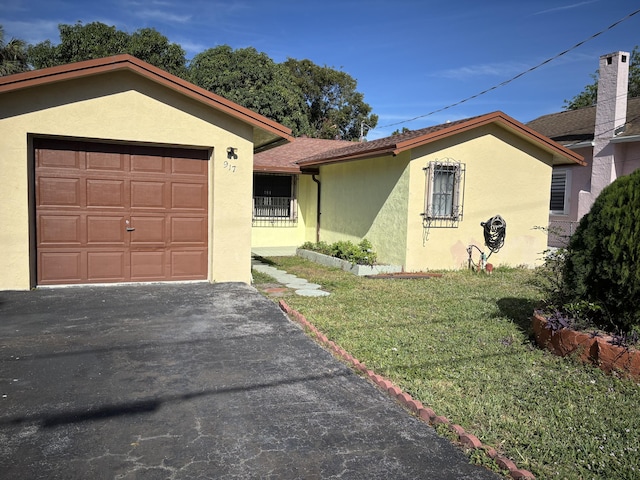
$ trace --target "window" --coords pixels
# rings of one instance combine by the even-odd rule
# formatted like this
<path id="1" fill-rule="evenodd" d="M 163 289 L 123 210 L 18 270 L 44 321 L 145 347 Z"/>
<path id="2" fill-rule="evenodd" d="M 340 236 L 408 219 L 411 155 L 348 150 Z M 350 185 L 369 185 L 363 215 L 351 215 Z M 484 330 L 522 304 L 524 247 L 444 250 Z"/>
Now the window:
<path id="1" fill-rule="evenodd" d="M 254 174 L 253 209 L 253 226 L 292 226 L 297 224 L 296 181 L 298 177 L 291 175 L 261 174 Z"/>
<path id="2" fill-rule="evenodd" d="M 554 169 L 552 173 L 550 204 L 550 213 L 558 215 L 567 215 L 569 212 L 570 177 L 570 171 L 566 169 Z"/>
<path id="3" fill-rule="evenodd" d="M 450 227 L 457 227 L 458 222 L 462 219 L 465 165 L 451 160 L 433 161 L 424 169 L 426 173 L 426 188 L 425 207 L 423 215 L 424 220 L 431 226 Z"/>

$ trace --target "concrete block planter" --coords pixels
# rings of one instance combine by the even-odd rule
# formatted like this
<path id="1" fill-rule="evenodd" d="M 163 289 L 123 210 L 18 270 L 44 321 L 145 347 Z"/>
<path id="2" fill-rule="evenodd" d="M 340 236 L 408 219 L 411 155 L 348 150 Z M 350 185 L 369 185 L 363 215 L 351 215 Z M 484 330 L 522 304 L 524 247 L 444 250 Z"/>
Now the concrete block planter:
<path id="1" fill-rule="evenodd" d="M 386 273 L 398 273 L 402 271 L 402 267 L 394 265 L 375 265 L 371 266 L 367 265 L 355 265 L 345 260 L 304 249 L 297 249 L 296 254 L 299 256 L 323 265 L 338 268 L 359 276 L 376 275 Z"/>
<path id="2" fill-rule="evenodd" d="M 557 355 L 564 356 L 575 353 L 583 362 L 592 364 L 609 373 L 614 372 L 636 379 L 640 379 L 640 351 L 623 347 L 610 343 L 611 337 L 605 336 L 593 336 L 589 334 L 568 329 L 562 329 L 554 332 L 546 327 L 547 322 L 545 318 L 535 313 L 532 320 L 532 328 L 536 342 L 539 346 L 548 350 Z"/>

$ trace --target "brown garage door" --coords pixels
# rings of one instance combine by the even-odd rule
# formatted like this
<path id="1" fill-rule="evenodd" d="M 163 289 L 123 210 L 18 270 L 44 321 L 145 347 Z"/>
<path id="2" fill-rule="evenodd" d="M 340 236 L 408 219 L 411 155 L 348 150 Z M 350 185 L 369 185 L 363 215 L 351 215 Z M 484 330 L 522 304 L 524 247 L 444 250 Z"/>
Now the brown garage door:
<path id="1" fill-rule="evenodd" d="M 191 280 L 207 278 L 207 251 L 208 151 L 200 150 L 131 146 L 46 140 L 39 140 L 35 143 L 37 274 L 38 285 L 63 284 Z"/>

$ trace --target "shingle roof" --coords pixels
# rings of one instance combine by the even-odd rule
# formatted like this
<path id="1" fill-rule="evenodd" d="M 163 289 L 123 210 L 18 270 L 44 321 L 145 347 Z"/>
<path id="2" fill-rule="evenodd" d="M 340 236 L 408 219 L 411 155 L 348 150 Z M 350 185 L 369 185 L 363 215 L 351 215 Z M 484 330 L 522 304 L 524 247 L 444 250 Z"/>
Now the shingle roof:
<path id="1" fill-rule="evenodd" d="M 328 151 L 346 147 L 354 143 L 353 142 L 341 140 L 332 140 L 301 137 L 295 139 L 290 143 L 271 149 L 254 154 L 254 171 L 263 171 L 275 173 L 291 173 L 300 172 L 300 168 L 296 161 Z"/>
<path id="2" fill-rule="evenodd" d="M 574 110 L 565 111 L 557 113 L 545 115 L 527 123 L 527 126 L 556 141 L 564 145 L 568 145 L 574 143 L 593 140 L 595 127 L 596 109 L 595 105 Z M 624 131 L 616 137 L 620 137 L 640 135 L 640 97 L 629 98 L 627 102 L 627 122 Z"/>
<path id="3" fill-rule="evenodd" d="M 0 77 L 0 94 L 28 88 L 116 71 L 128 70 L 186 96 L 196 100 L 209 107 L 223 112 L 252 126 L 255 148 L 268 148 L 273 145 L 292 140 L 290 129 L 257 113 L 173 75 L 128 54 L 123 54 L 115 56 L 79 62 Z"/>
<path id="4" fill-rule="evenodd" d="M 310 157 L 300 159 L 297 163 L 301 168 L 345 161 L 397 154 L 416 147 L 485 125 L 495 123 L 535 143 L 542 148 L 552 153 L 559 163 L 575 163 L 584 164 L 582 157 L 503 113 L 500 111 L 408 132 L 368 142 L 354 143 L 342 148 L 326 151 Z"/>

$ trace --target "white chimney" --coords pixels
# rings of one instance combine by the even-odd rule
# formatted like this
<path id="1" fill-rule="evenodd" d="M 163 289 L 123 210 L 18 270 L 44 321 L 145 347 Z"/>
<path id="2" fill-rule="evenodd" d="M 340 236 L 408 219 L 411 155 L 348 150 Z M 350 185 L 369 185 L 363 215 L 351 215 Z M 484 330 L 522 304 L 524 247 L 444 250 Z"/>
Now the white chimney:
<path id="1" fill-rule="evenodd" d="M 578 198 L 578 219 L 587 213 L 600 192 L 620 175 L 621 162 L 616 160 L 616 145 L 610 142 L 615 136 L 623 131 L 626 121 L 629 65 L 630 57 L 628 52 L 615 52 L 600 57 L 596 112 L 590 186 L 588 190 L 580 190 Z"/>
<path id="2" fill-rule="evenodd" d="M 623 129 L 626 122 L 627 99 L 629 68 L 630 57 L 628 52 L 615 52 L 600 57 L 596 113 L 595 138 L 611 138 L 617 135 Z"/>

